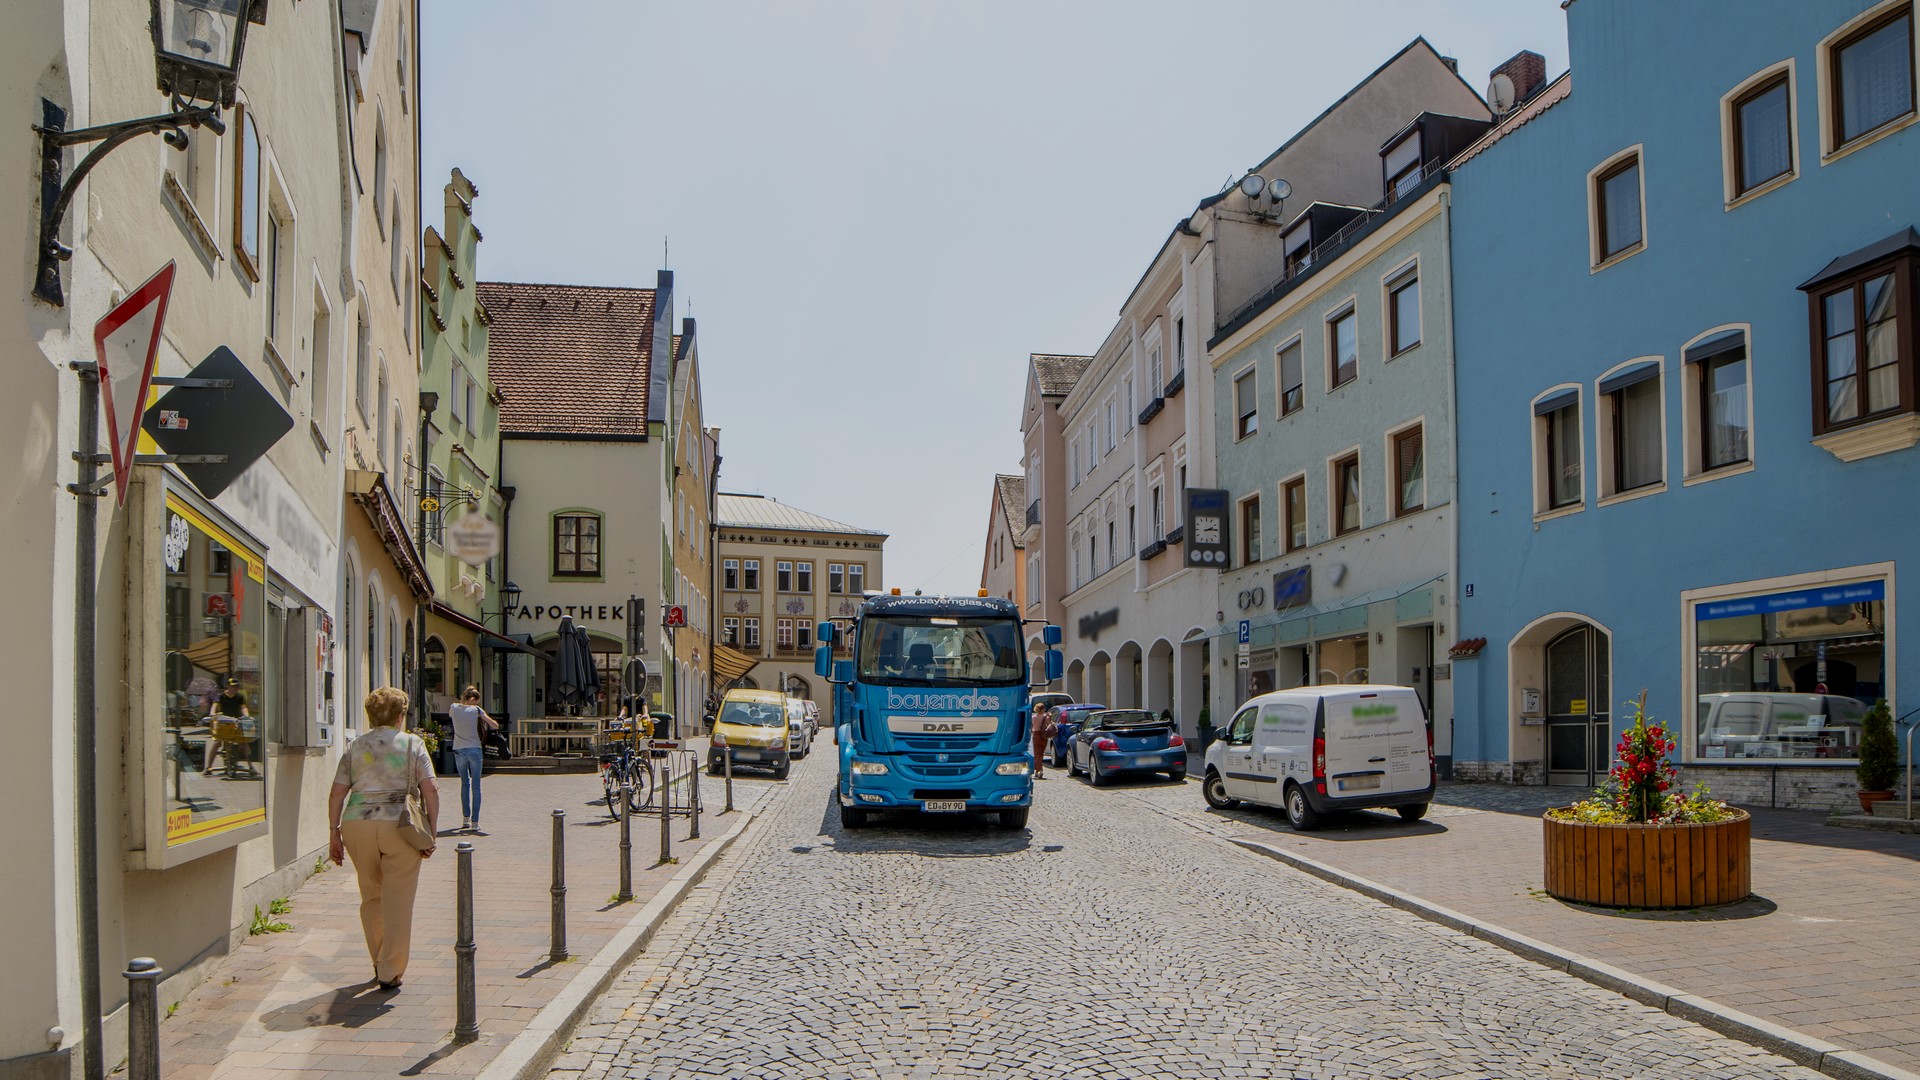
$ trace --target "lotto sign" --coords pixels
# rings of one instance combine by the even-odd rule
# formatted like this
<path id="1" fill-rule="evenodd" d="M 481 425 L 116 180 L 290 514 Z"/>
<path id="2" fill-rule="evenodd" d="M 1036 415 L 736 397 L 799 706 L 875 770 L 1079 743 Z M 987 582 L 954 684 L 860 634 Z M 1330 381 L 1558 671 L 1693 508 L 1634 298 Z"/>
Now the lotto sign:
<path id="1" fill-rule="evenodd" d="M 141 426 L 141 419 L 153 373 L 176 266 L 170 262 L 104 316 L 94 326 L 94 340 L 99 379 L 102 386 L 118 503 L 124 504 Z"/>

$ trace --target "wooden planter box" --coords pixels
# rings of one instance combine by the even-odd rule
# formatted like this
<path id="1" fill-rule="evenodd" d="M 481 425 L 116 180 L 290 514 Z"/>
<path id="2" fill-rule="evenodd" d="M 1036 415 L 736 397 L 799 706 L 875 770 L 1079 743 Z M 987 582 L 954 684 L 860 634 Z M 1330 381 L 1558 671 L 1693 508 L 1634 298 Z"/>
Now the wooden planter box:
<path id="1" fill-rule="evenodd" d="M 1545 890 L 1555 898 L 1597 906 L 1654 909 L 1688 908 L 1724 904 L 1744 899 L 1751 893 L 1750 854 L 1750 816 L 1736 809 L 1733 819 L 1710 824 L 1591 824 L 1543 818 Z"/>

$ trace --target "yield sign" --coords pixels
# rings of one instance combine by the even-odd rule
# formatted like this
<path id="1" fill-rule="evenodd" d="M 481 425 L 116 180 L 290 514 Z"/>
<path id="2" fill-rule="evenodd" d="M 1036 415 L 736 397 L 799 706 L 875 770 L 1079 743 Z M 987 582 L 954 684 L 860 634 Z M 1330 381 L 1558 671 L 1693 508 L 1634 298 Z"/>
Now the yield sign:
<path id="1" fill-rule="evenodd" d="M 151 380 L 176 266 L 171 261 L 96 323 L 94 335 L 98 373 L 103 389 L 118 503 L 123 505 Z"/>

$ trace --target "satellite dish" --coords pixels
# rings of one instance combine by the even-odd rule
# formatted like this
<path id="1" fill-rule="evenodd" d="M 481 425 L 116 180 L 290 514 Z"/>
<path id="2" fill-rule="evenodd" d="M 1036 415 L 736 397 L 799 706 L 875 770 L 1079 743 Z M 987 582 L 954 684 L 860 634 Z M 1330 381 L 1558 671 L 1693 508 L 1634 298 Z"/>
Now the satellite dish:
<path id="1" fill-rule="evenodd" d="M 1291 186 L 1286 180 L 1277 178 L 1268 185 L 1268 192 L 1274 202 L 1279 203 L 1291 196 Z"/>
<path id="2" fill-rule="evenodd" d="M 1249 173 L 1239 182 L 1239 188 L 1243 195 L 1250 199 L 1257 199 L 1266 187 L 1266 181 L 1256 173 Z"/>
<path id="3" fill-rule="evenodd" d="M 1507 113 L 1515 106 L 1516 90 L 1512 79 L 1504 73 L 1497 73 L 1491 77 L 1488 94 L 1489 104 L 1496 113 Z"/>

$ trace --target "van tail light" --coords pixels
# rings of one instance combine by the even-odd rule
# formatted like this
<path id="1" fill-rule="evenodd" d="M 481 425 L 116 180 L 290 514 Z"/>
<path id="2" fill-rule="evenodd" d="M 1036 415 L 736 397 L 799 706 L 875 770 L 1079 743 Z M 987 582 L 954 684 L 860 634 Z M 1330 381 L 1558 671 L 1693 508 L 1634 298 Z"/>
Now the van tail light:
<path id="1" fill-rule="evenodd" d="M 1177 733 L 1171 735 L 1168 744 L 1169 748 L 1179 748 L 1184 747 L 1185 743 L 1183 737 Z"/>
<path id="2" fill-rule="evenodd" d="M 1094 748 L 1098 750 L 1107 751 L 1115 751 L 1119 749 L 1114 739 L 1102 737 L 1094 741 Z"/>
<path id="3" fill-rule="evenodd" d="M 1433 726 L 1430 723 L 1427 728 L 1427 747 L 1429 759 L 1429 769 L 1430 775 L 1435 771 L 1436 767 Z"/>
<path id="4" fill-rule="evenodd" d="M 1325 790 L 1326 766 L 1326 745 L 1324 737 L 1316 737 L 1313 742 L 1313 779 L 1317 790 L 1324 794 Z"/>

